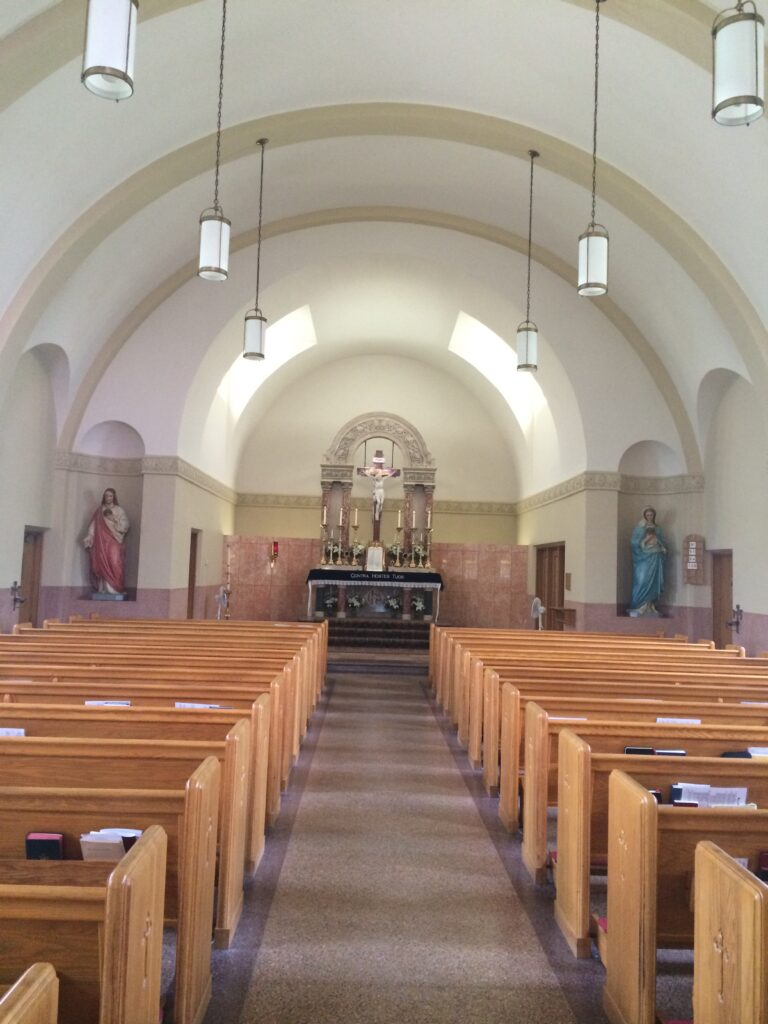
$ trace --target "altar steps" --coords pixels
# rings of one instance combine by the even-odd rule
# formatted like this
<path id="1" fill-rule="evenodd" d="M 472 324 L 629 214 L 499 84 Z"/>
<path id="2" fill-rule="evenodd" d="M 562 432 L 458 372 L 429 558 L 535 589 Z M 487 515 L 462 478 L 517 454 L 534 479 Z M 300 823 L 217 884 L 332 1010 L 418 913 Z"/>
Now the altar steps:
<path id="1" fill-rule="evenodd" d="M 429 650 L 429 623 L 418 621 L 406 621 L 386 619 L 357 618 L 355 619 L 329 619 L 328 646 L 339 647 L 392 648 L 418 650 Z"/>

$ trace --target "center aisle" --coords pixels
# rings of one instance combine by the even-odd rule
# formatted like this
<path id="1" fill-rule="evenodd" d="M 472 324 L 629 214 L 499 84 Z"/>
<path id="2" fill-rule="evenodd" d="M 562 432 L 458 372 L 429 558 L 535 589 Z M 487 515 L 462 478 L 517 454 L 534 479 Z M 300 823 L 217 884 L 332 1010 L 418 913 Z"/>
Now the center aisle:
<path id="1" fill-rule="evenodd" d="M 433 714 L 419 677 L 406 675 L 333 675 L 331 695 L 295 818 L 240 1019 L 241 1024 L 420 1024 L 428 1022 L 570 1024 L 576 1020 Z"/>

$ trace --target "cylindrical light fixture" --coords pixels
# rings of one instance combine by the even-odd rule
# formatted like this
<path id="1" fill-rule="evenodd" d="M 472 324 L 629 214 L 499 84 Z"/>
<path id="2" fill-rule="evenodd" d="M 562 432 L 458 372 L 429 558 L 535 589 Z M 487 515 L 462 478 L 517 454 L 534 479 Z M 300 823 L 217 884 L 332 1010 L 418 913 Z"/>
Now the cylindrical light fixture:
<path id="1" fill-rule="evenodd" d="M 218 281 L 225 280 L 228 274 L 229 250 L 231 223 L 223 214 L 221 207 L 205 209 L 200 216 L 199 263 L 198 276 L 206 280 Z"/>
<path id="2" fill-rule="evenodd" d="M 254 307 L 245 314 L 243 357 L 251 359 L 263 359 L 265 355 L 265 348 L 267 321 L 259 307 L 260 275 L 260 262 L 262 231 L 263 205 L 264 153 L 268 139 L 262 138 L 257 141 L 261 149 L 260 161 L 257 251 L 256 286 Z"/>
<path id="3" fill-rule="evenodd" d="M 739 0 L 735 6 L 718 13 L 712 26 L 713 48 L 713 84 L 712 117 L 719 125 L 742 125 L 751 123 L 763 114 L 765 97 L 764 82 L 764 19 L 758 14 L 754 0 Z"/>
<path id="4" fill-rule="evenodd" d="M 223 94 L 227 0 L 222 0 L 222 17 L 216 143 L 214 190 L 214 204 L 200 215 L 199 262 L 198 276 L 206 280 L 217 281 L 227 280 L 228 272 L 231 223 L 224 215 L 219 200 L 219 187 L 221 144 L 221 129 Z"/>
<path id="5" fill-rule="evenodd" d="M 134 92 L 134 66 L 138 0 L 88 0 L 85 44 L 81 80 L 88 90 L 100 97 L 117 101 L 129 98 Z"/>
<path id="6" fill-rule="evenodd" d="M 534 149 L 528 151 L 530 159 L 529 210 L 527 269 L 526 319 L 517 328 L 517 371 L 536 372 L 538 368 L 537 361 L 537 352 L 538 330 L 536 324 L 530 320 L 531 278 L 532 228 L 533 204 L 533 187 L 534 161 L 540 154 Z"/>
<path id="7" fill-rule="evenodd" d="M 578 293 L 586 297 L 604 295 L 607 291 L 608 269 L 608 253 L 609 237 L 606 229 L 593 221 L 579 238 L 578 261 Z"/>
<path id="8" fill-rule="evenodd" d="M 608 290 L 608 255 L 609 237 L 606 228 L 596 222 L 597 147 L 598 94 L 599 72 L 599 47 L 600 3 L 605 0 L 596 0 L 594 78 L 592 173 L 591 208 L 591 218 L 586 230 L 579 237 L 577 290 L 579 295 L 593 297 L 605 294 Z"/>

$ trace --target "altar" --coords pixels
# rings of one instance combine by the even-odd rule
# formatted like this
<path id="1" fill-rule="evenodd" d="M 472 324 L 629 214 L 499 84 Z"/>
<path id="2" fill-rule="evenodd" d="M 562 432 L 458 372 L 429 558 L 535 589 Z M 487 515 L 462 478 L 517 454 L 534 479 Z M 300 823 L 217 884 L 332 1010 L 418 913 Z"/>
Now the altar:
<path id="1" fill-rule="evenodd" d="M 308 589 L 307 617 L 312 618 L 319 614 L 334 614 L 338 618 L 345 618 L 361 609 L 378 609 L 380 604 L 391 614 L 406 620 L 413 618 L 415 614 L 423 614 L 425 619 L 437 622 L 439 611 L 439 600 L 443 582 L 439 573 L 422 570 L 396 570 L 380 572 L 369 572 L 351 567 L 310 569 L 306 580 Z M 319 597 L 323 602 L 318 608 Z"/>

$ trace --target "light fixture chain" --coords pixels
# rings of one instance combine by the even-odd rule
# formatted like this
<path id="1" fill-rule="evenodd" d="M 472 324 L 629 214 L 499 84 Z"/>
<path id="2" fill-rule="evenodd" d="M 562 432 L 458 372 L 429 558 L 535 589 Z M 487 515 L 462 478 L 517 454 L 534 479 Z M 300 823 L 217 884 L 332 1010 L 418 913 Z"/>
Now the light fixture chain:
<path id="1" fill-rule="evenodd" d="M 224 78 L 225 44 L 226 28 L 227 0 L 222 0 L 222 19 L 219 84 L 217 118 L 216 156 L 215 161 L 214 206 L 214 210 L 219 211 L 219 184 L 221 141 L 221 132 Z"/>
<path id="2" fill-rule="evenodd" d="M 533 205 L 533 184 L 535 151 L 530 150 L 530 175 L 529 198 L 529 210 L 527 268 L 526 320 L 526 322 L 530 322 L 531 271 L 532 249 L 532 227 Z"/>
<path id="3" fill-rule="evenodd" d="M 260 257 L 262 237 L 263 192 L 264 164 L 264 157 L 265 147 L 267 140 L 262 138 L 259 142 L 261 149 L 261 157 L 259 191 L 258 230 L 257 241 L 257 260 L 255 310 L 259 313 L 260 272 Z"/>
<path id="4" fill-rule="evenodd" d="M 596 191 L 597 169 L 597 139 L 598 105 L 599 55 L 600 0 L 596 0 L 595 43 L 595 64 L 594 87 L 593 132 L 592 175 L 591 227 L 595 225 L 596 219 Z"/>

